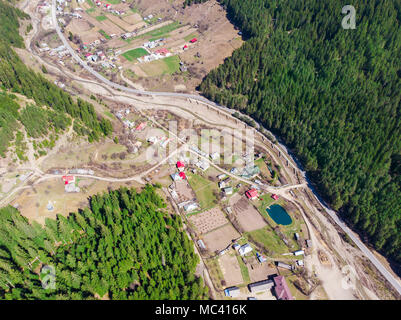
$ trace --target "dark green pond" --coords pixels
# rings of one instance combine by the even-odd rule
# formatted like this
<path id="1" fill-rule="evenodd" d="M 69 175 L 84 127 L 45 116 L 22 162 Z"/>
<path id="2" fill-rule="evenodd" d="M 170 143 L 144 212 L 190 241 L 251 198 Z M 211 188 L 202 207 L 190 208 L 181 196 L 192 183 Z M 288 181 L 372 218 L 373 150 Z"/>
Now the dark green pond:
<path id="1" fill-rule="evenodd" d="M 292 219 L 291 218 L 284 208 L 279 205 L 275 204 L 273 205 L 272 205 L 267 209 L 266 210 L 271 218 L 278 224 L 281 225 L 289 225 L 292 223 Z"/>

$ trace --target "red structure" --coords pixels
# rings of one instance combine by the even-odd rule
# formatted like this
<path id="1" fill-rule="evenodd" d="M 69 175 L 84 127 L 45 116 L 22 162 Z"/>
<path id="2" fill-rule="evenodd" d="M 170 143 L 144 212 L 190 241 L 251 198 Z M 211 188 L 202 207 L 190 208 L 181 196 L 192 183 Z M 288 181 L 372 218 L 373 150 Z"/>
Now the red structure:
<path id="1" fill-rule="evenodd" d="M 186 45 L 184 45 L 183 49 L 187 49 L 189 47 Z"/>
<path id="2" fill-rule="evenodd" d="M 176 165 L 179 170 L 184 170 L 185 166 L 185 163 L 181 161 L 178 161 Z"/>
<path id="3" fill-rule="evenodd" d="M 273 194 L 272 197 L 274 200 L 278 200 L 279 198 L 280 197 L 276 194 Z"/>
<path id="4" fill-rule="evenodd" d="M 291 293 L 285 280 L 284 276 L 280 275 L 281 276 L 275 276 L 273 280 L 275 284 L 274 291 L 278 300 L 292 300 L 294 299 Z"/>
<path id="5" fill-rule="evenodd" d="M 73 176 L 63 176 L 62 178 L 66 186 L 67 185 L 71 183 L 75 182 L 75 177 Z"/>
<path id="6" fill-rule="evenodd" d="M 145 122 L 143 122 L 141 123 L 137 126 L 135 130 L 138 131 L 140 131 L 144 129 L 147 125 L 147 123 Z"/>
<path id="7" fill-rule="evenodd" d="M 181 179 L 185 180 L 186 178 L 186 176 L 184 172 L 180 172 L 179 175 L 181 178 Z"/>
<path id="8" fill-rule="evenodd" d="M 169 51 L 167 50 L 169 49 L 163 48 L 161 49 L 159 49 L 155 51 L 156 54 L 160 54 L 165 56 L 166 55 L 167 55 Z"/>
<path id="9" fill-rule="evenodd" d="M 197 38 L 194 38 L 189 41 L 192 43 L 194 43 L 198 41 Z"/>
<path id="10" fill-rule="evenodd" d="M 258 196 L 258 192 L 257 190 L 253 188 L 254 189 L 251 189 L 246 192 L 246 197 L 247 195 L 248 199 L 253 200 L 257 198 Z"/>

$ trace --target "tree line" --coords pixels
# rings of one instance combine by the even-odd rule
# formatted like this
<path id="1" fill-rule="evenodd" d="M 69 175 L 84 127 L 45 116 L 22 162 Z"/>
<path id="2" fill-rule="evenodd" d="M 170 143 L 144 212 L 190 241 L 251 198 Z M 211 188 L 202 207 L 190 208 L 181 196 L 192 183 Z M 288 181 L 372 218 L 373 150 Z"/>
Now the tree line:
<path id="1" fill-rule="evenodd" d="M 195 253 L 192 242 L 184 231 L 181 219 L 178 215 L 171 215 L 166 212 L 166 205 L 153 186 L 147 185 L 141 192 L 125 188 L 94 196 L 90 200 L 90 206 L 66 217 L 58 214 L 57 219 L 46 218 L 45 227 L 35 222 L 30 222 L 13 207 L 0 208 L 0 299 L 94 299 L 104 297 L 112 299 L 170 299 L 205 299 L 208 291 L 201 278 L 195 276 L 195 270 L 200 258 Z M 54 282 L 49 279 L 49 269 L 54 277 Z"/>

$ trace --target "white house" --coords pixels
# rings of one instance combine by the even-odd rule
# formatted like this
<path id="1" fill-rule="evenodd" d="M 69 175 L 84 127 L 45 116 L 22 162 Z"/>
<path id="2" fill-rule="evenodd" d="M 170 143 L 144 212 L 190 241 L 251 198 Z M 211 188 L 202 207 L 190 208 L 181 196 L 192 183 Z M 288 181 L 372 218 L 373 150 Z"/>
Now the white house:
<path id="1" fill-rule="evenodd" d="M 299 250 L 292 253 L 296 256 L 300 255 L 304 255 L 304 251 L 303 250 Z"/>
<path id="2" fill-rule="evenodd" d="M 238 251 L 241 256 L 243 256 L 252 251 L 253 250 L 251 246 L 248 244 L 244 244 L 246 245 L 241 246 Z"/>
<path id="3" fill-rule="evenodd" d="M 197 209 L 198 207 L 197 203 L 193 202 L 191 203 L 190 203 L 184 206 L 184 210 L 187 212 L 189 212 Z"/>

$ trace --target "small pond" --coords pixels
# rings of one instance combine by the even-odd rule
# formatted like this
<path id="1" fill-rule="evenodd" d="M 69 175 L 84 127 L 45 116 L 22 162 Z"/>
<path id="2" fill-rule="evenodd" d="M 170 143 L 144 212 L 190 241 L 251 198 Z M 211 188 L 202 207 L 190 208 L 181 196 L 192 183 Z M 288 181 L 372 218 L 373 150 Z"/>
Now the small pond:
<path id="1" fill-rule="evenodd" d="M 292 223 L 292 219 L 290 216 L 282 206 L 275 204 L 273 205 L 272 205 L 268 208 L 266 210 L 271 218 L 275 221 L 274 222 L 280 225 L 289 225 Z"/>

